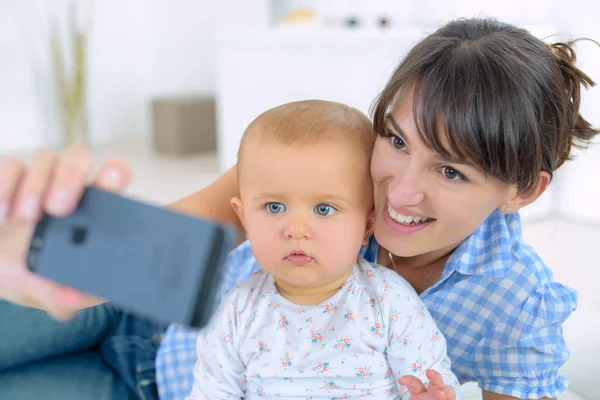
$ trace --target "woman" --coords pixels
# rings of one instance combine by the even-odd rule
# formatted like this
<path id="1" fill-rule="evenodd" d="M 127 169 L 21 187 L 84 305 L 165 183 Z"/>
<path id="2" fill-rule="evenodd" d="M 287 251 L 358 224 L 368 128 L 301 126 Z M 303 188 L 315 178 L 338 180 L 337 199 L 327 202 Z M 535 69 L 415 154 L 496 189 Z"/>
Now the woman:
<path id="1" fill-rule="evenodd" d="M 373 150 L 371 169 L 374 183 L 376 220 L 374 236 L 362 256 L 394 269 L 414 286 L 426 303 L 447 340 L 454 371 L 460 379 L 477 381 L 484 391 L 484 400 L 556 398 L 568 384 L 557 372 L 569 355 L 562 336 L 562 324 L 576 306 L 576 292 L 553 281 L 551 271 L 521 237 L 519 210 L 537 199 L 547 188 L 555 171 L 568 159 L 572 146 L 587 144 L 598 132 L 579 114 L 580 88 L 594 83 L 574 65 L 575 54 L 569 44 L 546 45 L 522 29 L 492 20 L 453 20 L 415 46 L 398 67 L 374 104 L 374 125 L 378 138 Z M 44 154 L 25 175 L 23 168 L 4 166 L 0 172 L 0 185 L 7 200 L 19 189 L 11 216 L 24 215 L 35 221 L 42 207 L 57 214 L 68 213 L 75 204 L 89 170 L 89 156 L 76 149 L 60 157 Z M 180 211 L 238 223 L 227 203 L 237 193 L 235 170 L 231 170 L 209 187 L 172 205 Z M 73 291 L 59 301 L 50 299 L 49 293 L 68 293 L 63 289 L 20 271 L 24 284 L 0 292 L 11 301 L 42 306 L 58 316 L 84 304 L 84 298 Z M 166 332 L 157 362 L 164 397 L 170 399 L 172 378 L 168 378 L 182 333 L 175 326 Z M 243 246 L 232 254 L 249 270 L 255 267 L 249 249 Z M 122 177 L 111 185 L 119 191 L 125 186 L 126 170 L 112 163 L 113 178 Z M 33 193 L 43 193 L 50 187 L 49 201 L 22 200 L 41 198 Z M 43 290 L 27 290 L 37 283 Z M 99 185 L 108 177 L 101 172 Z"/>

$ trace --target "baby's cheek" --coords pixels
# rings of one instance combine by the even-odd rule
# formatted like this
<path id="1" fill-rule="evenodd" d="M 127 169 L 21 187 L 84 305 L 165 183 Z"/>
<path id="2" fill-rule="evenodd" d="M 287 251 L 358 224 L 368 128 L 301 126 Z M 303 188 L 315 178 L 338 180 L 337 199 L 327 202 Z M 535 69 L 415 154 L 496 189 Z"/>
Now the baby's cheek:
<path id="1" fill-rule="evenodd" d="M 346 233 L 345 235 L 341 235 L 333 238 L 327 243 L 326 250 L 326 255 L 328 259 L 338 265 L 345 265 L 356 261 L 356 257 L 360 249 L 360 245 L 356 244 L 358 243 L 357 238 L 350 236 Z"/>
<path id="2" fill-rule="evenodd" d="M 260 240 L 260 238 L 256 239 L 251 237 L 247 237 L 250 242 L 250 246 L 252 250 L 252 252 L 257 261 L 264 260 L 265 256 L 268 255 L 269 251 L 269 245 L 268 247 L 264 240 Z"/>
<path id="3" fill-rule="evenodd" d="M 281 258 L 279 253 L 280 251 L 279 247 L 271 240 L 259 239 L 255 240 L 249 237 L 250 242 L 252 251 L 255 258 L 259 265 L 268 272 L 272 272 L 273 267 L 275 266 Z"/>
<path id="4" fill-rule="evenodd" d="M 336 227 L 335 231 L 331 231 L 326 239 L 328 242 L 328 248 L 331 249 L 335 248 L 338 253 L 346 254 L 349 252 L 359 251 L 368 226 L 366 218 L 362 215 L 356 215 L 344 221 L 340 226 Z"/>

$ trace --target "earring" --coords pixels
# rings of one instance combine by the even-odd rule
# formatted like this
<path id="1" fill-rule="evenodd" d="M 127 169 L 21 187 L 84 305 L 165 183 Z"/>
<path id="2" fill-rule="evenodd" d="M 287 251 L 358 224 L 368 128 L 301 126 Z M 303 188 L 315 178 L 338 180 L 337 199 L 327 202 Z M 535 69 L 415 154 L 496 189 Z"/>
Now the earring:
<path id="1" fill-rule="evenodd" d="M 505 212 L 508 213 L 511 211 L 511 207 L 509 206 L 508 205 L 505 209 Z"/>

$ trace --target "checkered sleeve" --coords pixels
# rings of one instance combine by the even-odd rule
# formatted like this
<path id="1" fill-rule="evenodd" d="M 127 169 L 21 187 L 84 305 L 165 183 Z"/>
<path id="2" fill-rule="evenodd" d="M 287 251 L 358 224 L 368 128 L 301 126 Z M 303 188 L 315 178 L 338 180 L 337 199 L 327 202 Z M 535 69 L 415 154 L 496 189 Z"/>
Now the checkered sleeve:
<path id="1" fill-rule="evenodd" d="M 538 287 L 521 306 L 508 313 L 505 319 L 493 327 L 480 341 L 474 355 L 474 371 L 483 390 L 524 399 L 555 398 L 566 389 L 568 382 L 564 377 L 559 376 L 558 369 L 568 360 L 569 354 L 563 335 L 562 328 L 563 323 L 576 308 L 577 295 L 574 290 L 555 282 L 549 282 Z"/>

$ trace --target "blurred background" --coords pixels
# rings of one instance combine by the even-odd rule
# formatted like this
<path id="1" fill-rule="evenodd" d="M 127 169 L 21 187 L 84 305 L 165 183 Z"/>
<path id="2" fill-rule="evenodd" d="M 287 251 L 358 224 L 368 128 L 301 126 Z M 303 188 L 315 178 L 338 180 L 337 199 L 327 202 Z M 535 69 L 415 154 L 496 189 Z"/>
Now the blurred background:
<path id="1" fill-rule="evenodd" d="M 399 60 L 412 45 L 446 21 L 455 17 L 490 16 L 525 27 L 548 42 L 586 36 L 600 41 L 599 4 L 585 1 L 533 0 L 480 1 L 472 0 L 219 0 L 98 0 L 0 0 L 0 158 L 15 153 L 29 159 L 35 150 L 47 146 L 61 148 L 70 143 L 81 143 L 91 148 L 98 163 L 110 155 L 119 155 L 130 161 L 135 173 L 130 195 L 158 204 L 170 202 L 210 183 L 223 170 L 234 164 L 238 143 L 245 126 L 262 111 L 288 101 L 315 98 L 345 102 L 365 112 Z M 580 291 L 580 307 L 564 329 L 574 355 L 562 371 L 573 382 L 565 399 L 598 399 L 592 384 L 600 363 L 600 297 L 596 288 L 599 281 L 600 239 L 600 146 L 593 146 L 559 171 L 549 192 L 523 212 L 525 236 L 544 257 L 560 281 Z M 586 41 L 577 45 L 579 66 L 595 80 L 600 82 L 600 48 Z M 600 126 L 600 88 L 583 92 L 582 114 L 596 126 Z"/>

